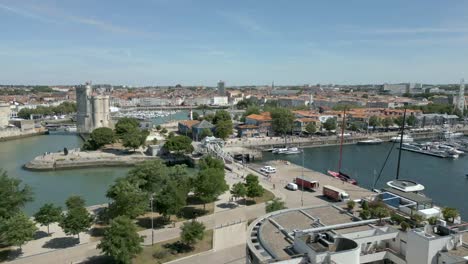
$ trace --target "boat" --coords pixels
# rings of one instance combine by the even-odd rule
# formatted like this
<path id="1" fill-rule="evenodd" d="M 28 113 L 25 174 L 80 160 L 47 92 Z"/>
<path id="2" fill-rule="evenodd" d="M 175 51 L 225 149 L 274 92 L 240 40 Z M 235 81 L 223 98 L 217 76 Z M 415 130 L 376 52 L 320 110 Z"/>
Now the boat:
<path id="1" fill-rule="evenodd" d="M 298 154 L 302 152 L 301 150 L 295 147 L 290 147 L 292 148 L 287 148 L 287 150 L 281 153 L 278 154 L 288 154 L 286 155 L 293 154 Z"/>
<path id="2" fill-rule="evenodd" d="M 375 145 L 383 143 L 383 140 L 377 138 L 373 138 L 371 139 L 370 139 L 359 141 L 356 143 L 359 145 Z"/>
<path id="3" fill-rule="evenodd" d="M 445 139 L 451 139 L 461 137 L 465 135 L 461 132 L 453 132 L 448 130 L 444 130 L 443 133 L 442 137 Z"/>
<path id="4" fill-rule="evenodd" d="M 338 169 L 337 173 L 336 171 L 327 170 L 327 173 L 331 176 L 346 182 L 356 185 L 358 184 L 357 180 L 354 179 L 349 176 L 341 171 L 342 159 L 342 152 L 344 137 L 344 131 L 346 116 L 346 108 L 343 113 L 343 119 L 341 133 L 339 161 L 338 165 Z"/>
<path id="5" fill-rule="evenodd" d="M 437 145 L 425 144 L 407 143 L 403 143 L 400 148 L 402 150 L 433 156 L 441 158 L 453 158 L 455 159 L 459 157 L 459 154 L 451 151 L 452 150 L 446 150 L 438 148 Z"/>
<path id="6" fill-rule="evenodd" d="M 415 141 L 414 140 L 411 136 L 407 135 L 403 135 L 403 143 L 407 143 Z M 399 143 L 401 140 L 401 136 L 395 136 L 390 139 L 391 142 Z"/>
<path id="7" fill-rule="evenodd" d="M 277 154 L 281 154 L 289 149 L 287 148 L 274 148 L 272 151 L 272 153 Z"/>

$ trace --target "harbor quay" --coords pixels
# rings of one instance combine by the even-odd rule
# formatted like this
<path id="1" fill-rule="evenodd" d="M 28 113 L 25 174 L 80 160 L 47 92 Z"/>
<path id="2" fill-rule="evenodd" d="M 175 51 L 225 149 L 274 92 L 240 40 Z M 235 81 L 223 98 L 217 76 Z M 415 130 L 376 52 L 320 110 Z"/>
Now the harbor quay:
<path id="1" fill-rule="evenodd" d="M 139 152 L 131 153 L 122 153 L 118 151 L 109 152 L 101 151 L 81 151 L 77 149 L 70 150 L 65 156 L 64 151 L 56 152 L 46 152 L 30 161 L 24 165 L 24 168 L 30 170 L 41 170 L 43 171 L 48 170 L 71 169 L 80 168 L 103 167 L 116 167 L 121 166 L 126 167 L 135 165 L 146 160 L 155 159 L 156 157 L 146 155 Z"/>

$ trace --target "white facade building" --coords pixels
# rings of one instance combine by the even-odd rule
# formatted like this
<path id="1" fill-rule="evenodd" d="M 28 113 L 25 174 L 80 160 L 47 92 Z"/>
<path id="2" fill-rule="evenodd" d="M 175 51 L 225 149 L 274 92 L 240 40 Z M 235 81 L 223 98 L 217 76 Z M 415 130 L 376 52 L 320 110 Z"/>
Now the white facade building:
<path id="1" fill-rule="evenodd" d="M 228 97 L 226 96 L 214 96 L 212 99 L 210 104 L 212 105 L 219 106 L 223 106 L 228 105 Z"/>

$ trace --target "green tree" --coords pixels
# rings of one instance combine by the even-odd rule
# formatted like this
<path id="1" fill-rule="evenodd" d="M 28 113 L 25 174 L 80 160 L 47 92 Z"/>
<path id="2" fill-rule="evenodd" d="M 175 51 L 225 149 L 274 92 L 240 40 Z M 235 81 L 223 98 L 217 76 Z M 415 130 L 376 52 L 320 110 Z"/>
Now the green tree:
<path id="1" fill-rule="evenodd" d="M 229 189 L 229 187 L 226 182 L 224 176 L 224 172 L 225 171 L 213 168 L 203 170 L 199 171 L 197 175 L 194 179 L 192 185 L 193 183 L 194 193 L 199 199 L 204 202 L 204 209 L 207 202 L 212 202 L 220 195 Z"/>
<path id="2" fill-rule="evenodd" d="M 308 124 L 307 125 L 305 129 L 308 134 L 313 134 L 317 131 L 317 127 L 316 127 L 315 123 L 312 122 Z"/>
<path id="3" fill-rule="evenodd" d="M 7 218 L 19 212 L 21 207 L 22 207 L 28 202 L 33 201 L 33 193 L 29 185 L 22 185 L 22 180 L 15 178 L 10 178 L 5 171 L 0 169 L 0 218 Z"/>
<path id="4" fill-rule="evenodd" d="M 353 200 L 349 200 L 347 203 L 347 207 L 348 211 L 353 211 L 354 208 L 356 204 Z"/>
<path id="5" fill-rule="evenodd" d="M 394 122 L 397 126 L 402 127 L 403 125 L 403 116 L 399 116 L 395 118 L 394 121 Z"/>
<path id="6" fill-rule="evenodd" d="M 211 130 L 207 128 L 205 128 L 200 132 L 199 139 L 201 140 L 205 138 L 205 137 L 209 137 L 213 136 L 213 134 Z"/>
<path id="7" fill-rule="evenodd" d="M 375 217 L 379 218 L 379 222 L 382 223 L 382 219 L 389 216 L 389 212 L 387 208 L 385 207 L 376 207 L 378 208 L 374 208 L 371 210 L 371 214 Z"/>
<path id="8" fill-rule="evenodd" d="M 230 191 L 231 195 L 237 199 L 241 197 L 245 197 L 247 194 L 247 190 L 244 183 L 239 182 L 234 184 L 233 184 Z"/>
<path id="9" fill-rule="evenodd" d="M 221 122 L 228 121 L 230 121 L 232 124 L 232 121 L 230 113 L 225 110 L 217 110 L 213 119 L 213 124 L 215 124 L 215 125 Z"/>
<path id="10" fill-rule="evenodd" d="M 371 116 L 369 119 L 369 126 L 372 126 L 373 128 L 374 129 L 380 125 L 381 121 L 379 117 L 377 116 Z"/>
<path id="11" fill-rule="evenodd" d="M 58 206 L 54 206 L 54 205 L 50 203 L 45 203 L 39 210 L 39 211 L 34 214 L 34 218 L 37 223 L 39 223 L 44 226 L 47 226 L 47 232 L 50 236 L 49 225 L 52 223 L 56 222 L 60 222 L 61 218 L 62 209 Z"/>
<path id="12" fill-rule="evenodd" d="M 197 240 L 199 241 L 203 240 L 204 236 L 205 227 L 203 223 L 196 221 L 192 220 L 192 221 L 184 223 L 181 228 L 181 232 L 180 236 L 183 243 L 191 247 L 195 244 Z"/>
<path id="13" fill-rule="evenodd" d="M 394 120 L 390 117 L 387 117 L 382 120 L 382 124 L 385 128 L 389 129 L 388 128 L 394 124 Z"/>
<path id="14" fill-rule="evenodd" d="M 360 213 L 360 217 L 364 220 L 366 220 L 370 218 L 371 216 L 371 214 L 369 210 L 363 209 Z"/>
<path id="15" fill-rule="evenodd" d="M 90 137 L 98 147 L 104 146 L 105 144 L 109 144 L 114 142 L 115 140 L 115 135 L 113 130 L 109 128 L 105 127 L 101 127 L 101 128 L 94 129 L 90 135 Z"/>
<path id="16" fill-rule="evenodd" d="M 411 217 L 412 221 L 413 220 L 416 225 L 417 226 L 418 226 L 423 222 L 425 218 L 422 215 L 418 214 L 413 214 Z"/>
<path id="17" fill-rule="evenodd" d="M 128 117 L 122 117 L 124 118 L 120 118 L 115 125 L 115 132 L 117 136 L 121 138 L 128 132 L 134 129 L 139 127 L 139 122 L 137 119 Z"/>
<path id="18" fill-rule="evenodd" d="M 285 206 L 284 200 L 283 202 L 280 198 L 274 198 L 273 200 L 267 203 L 266 202 L 265 209 L 267 213 L 269 213 L 280 210 L 287 208 Z"/>
<path id="19" fill-rule="evenodd" d="M 148 193 L 160 193 L 161 189 L 165 182 L 169 180 L 169 170 L 167 166 L 159 159 L 146 161 L 138 164 L 134 168 L 129 171 L 127 178 L 130 182 L 137 184 L 141 189 Z"/>
<path id="20" fill-rule="evenodd" d="M 218 159 L 210 155 L 208 155 L 199 160 L 199 166 L 201 170 L 212 168 L 222 170 L 224 170 L 224 162 L 220 159 Z"/>
<path id="21" fill-rule="evenodd" d="M 442 209 L 442 213 L 445 220 L 447 221 L 454 222 L 454 220 L 458 215 L 459 217 L 459 213 L 457 209 L 448 207 L 446 207 Z"/>
<path id="22" fill-rule="evenodd" d="M 142 145 L 142 136 L 141 131 L 137 128 L 133 128 L 129 130 L 126 133 L 121 136 L 123 145 L 124 147 L 133 149 L 134 150 Z"/>
<path id="23" fill-rule="evenodd" d="M 410 228 L 410 226 L 406 221 L 402 221 L 400 225 L 401 226 L 401 230 L 405 232 L 406 231 Z"/>
<path id="24" fill-rule="evenodd" d="M 361 205 L 362 209 L 365 210 L 369 210 L 369 203 L 365 200 L 364 200 Z"/>
<path id="25" fill-rule="evenodd" d="M 111 221 L 110 227 L 105 230 L 103 238 L 97 247 L 99 249 L 106 255 L 112 257 L 118 263 L 123 263 L 128 264 L 132 263 L 132 259 L 143 250 L 141 243 L 143 242 L 143 238 L 138 234 L 136 225 L 126 216 L 119 216 Z"/>
<path id="26" fill-rule="evenodd" d="M 292 132 L 295 117 L 293 113 L 288 109 L 284 108 L 277 108 L 272 110 L 271 112 L 272 124 L 272 128 L 275 133 L 279 134 L 284 136 L 285 135 Z"/>
<path id="27" fill-rule="evenodd" d="M 81 197 L 77 195 L 73 195 L 68 198 L 65 203 L 67 208 L 69 209 L 83 207 L 85 206 L 85 200 Z"/>
<path id="28" fill-rule="evenodd" d="M 406 120 L 407 125 L 410 126 L 415 126 L 417 121 L 417 118 L 413 115 L 409 115 Z"/>
<path id="29" fill-rule="evenodd" d="M 427 219 L 429 224 L 431 225 L 435 225 L 437 222 L 438 218 L 434 216 L 433 216 L 431 217 L 430 217 Z"/>
<path id="30" fill-rule="evenodd" d="M 194 111 L 193 110 L 192 116 L 193 120 L 199 120 L 200 116 L 200 114 L 198 112 Z"/>
<path id="31" fill-rule="evenodd" d="M 238 102 L 236 106 L 238 110 L 239 109 L 247 109 L 251 107 L 255 107 L 257 105 L 257 101 L 256 100 L 252 98 L 247 98 L 249 99 L 244 99 Z"/>
<path id="32" fill-rule="evenodd" d="M 160 132 L 162 134 L 166 134 L 168 132 L 167 127 L 166 129 L 165 127 L 161 129 Z"/>
<path id="33" fill-rule="evenodd" d="M 335 118 L 328 118 L 323 125 L 324 128 L 328 131 L 335 130 L 337 126 L 337 123 Z"/>
<path id="34" fill-rule="evenodd" d="M 169 139 L 165 142 L 164 146 L 167 150 L 178 153 L 178 154 L 185 153 L 185 154 L 193 152 L 194 148 L 192 145 L 192 139 L 186 136 L 176 136 L 174 137 Z"/>
<path id="35" fill-rule="evenodd" d="M 68 211 L 64 215 L 63 213 L 61 221 L 59 224 L 60 226 L 67 235 L 78 235 L 78 241 L 80 238 L 79 233 L 87 231 L 91 226 L 93 221 L 93 217 L 90 214 L 82 204 L 78 199 L 74 198 L 74 202 L 70 203 L 70 198 L 66 201 Z M 76 197 L 75 195 L 71 197 Z"/>
<path id="36" fill-rule="evenodd" d="M 233 128 L 233 124 L 231 120 L 226 120 L 222 121 L 219 121 L 215 126 L 215 133 L 218 138 L 221 138 L 225 140 L 227 138 L 232 134 Z"/>
<path id="37" fill-rule="evenodd" d="M 148 194 L 140 189 L 136 183 L 131 183 L 128 179 L 124 178 L 120 178 L 108 189 L 106 196 L 113 200 L 109 205 L 109 217 L 114 218 L 120 216 L 126 216 L 133 219 L 142 214 L 148 209 L 148 205 L 149 201 Z"/>
<path id="38" fill-rule="evenodd" d="M 358 131 L 359 129 L 359 127 L 357 123 L 356 122 L 352 122 L 349 127 L 349 130 L 354 131 Z"/>
<path id="39" fill-rule="evenodd" d="M 213 122 L 215 115 L 213 114 L 206 114 L 208 115 L 204 115 L 203 118 L 205 120 L 211 123 Z"/>
<path id="40" fill-rule="evenodd" d="M 38 229 L 32 221 L 22 212 L 18 212 L 9 218 L 6 219 L 0 228 L 1 233 L 0 237 L 2 242 L 8 245 L 19 246 L 21 250 L 23 244 L 29 241 L 33 240 L 35 234 Z"/>
<path id="41" fill-rule="evenodd" d="M 157 195 L 155 200 L 156 202 L 156 211 L 160 213 L 164 217 L 169 220 L 170 215 L 174 215 L 179 214 L 182 208 L 186 205 L 187 193 L 184 189 L 180 189 L 174 181 L 168 181 L 162 188 L 161 192 Z"/>
<path id="42" fill-rule="evenodd" d="M 252 174 L 250 174 L 246 176 L 246 183 L 247 193 L 247 197 L 251 198 L 260 197 L 263 195 L 264 191 L 263 187 L 261 186 L 259 182 L 258 177 Z"/>

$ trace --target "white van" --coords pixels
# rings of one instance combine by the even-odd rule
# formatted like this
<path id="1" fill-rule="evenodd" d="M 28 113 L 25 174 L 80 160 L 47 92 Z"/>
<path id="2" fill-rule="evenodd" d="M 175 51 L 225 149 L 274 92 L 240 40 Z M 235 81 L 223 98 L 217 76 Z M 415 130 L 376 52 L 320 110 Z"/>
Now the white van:
<path id="1" fill-rule="evenodd" d="M 286 186 L 287 189 L 294 191 L 298 190 L 298 185 L 294 183 L 288 183 Z"/>

